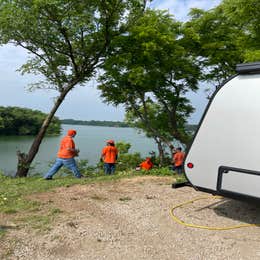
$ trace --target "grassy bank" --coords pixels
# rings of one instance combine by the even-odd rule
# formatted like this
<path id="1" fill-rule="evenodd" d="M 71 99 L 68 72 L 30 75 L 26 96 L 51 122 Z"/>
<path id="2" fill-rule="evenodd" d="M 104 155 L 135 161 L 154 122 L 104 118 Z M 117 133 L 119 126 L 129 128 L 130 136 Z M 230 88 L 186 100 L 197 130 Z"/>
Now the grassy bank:
<path id="1" fill-rule="evenodd" d="M 134 170 L 118 172 L 114 175 L 110 176 L 106 176 L 102 173 L 90 174 L 85 178 L 81 179 L 77 179 L 71 176 L 65 177 L 58 176 L 51 181 L 47 181 L 39 177 L 16 178 L 12 178 L 0 175 L 0 180 L 1 184 L 0 189 L 0 214 L 7 217 L 12 221 L 12 225 L 22 227 L 29 225 L 37 229 L 47 229 L 49 224 L 57 215 L 62 212 L 58 209 L 52 207 L 51 203 L 49 204 L 47 213 L 41 214 L 43 203 L 34 201 L 27 198 L 32 194 L 49 191 L 57 187 L 67 187 L 78 184 L 83 185 L 99 182 L 114 181 L 124 178 L 129 178 L 137 176 L 151 175 L 156 176 L 173 176 L 173 181 L 183 181 L 185 177 L 178 177 L 170 170 L 166 168 L 162 168 L 160 169 L 155 169 L 148 172 L 144 171 L 134 171 Z M 0 236 L 3 236 L 9 226 L 0 226 Z"/>

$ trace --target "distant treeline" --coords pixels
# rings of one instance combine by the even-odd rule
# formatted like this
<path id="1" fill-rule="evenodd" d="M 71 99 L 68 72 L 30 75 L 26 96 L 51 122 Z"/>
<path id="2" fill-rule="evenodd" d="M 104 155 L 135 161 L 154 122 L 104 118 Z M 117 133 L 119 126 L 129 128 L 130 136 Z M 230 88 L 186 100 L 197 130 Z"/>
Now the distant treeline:
<path id="1" fill-rule="evenodd" d="M 87 121 L 80 120 L 68 119 L 63 119 L 61 120 L 60 120 L 62 124 L 82 125 L 99 126 L 116 127 L 129 127 L 129 125 L 127 123 L 118 121 L 99 121 L 95 120 Z"/>
<path id="2" fill-rule="evenodd" d="M 130 127 L 127 123 L 118 121 L 100 121 L 94 120 L 88 121 L 69 119 L 62 119 L 59 121 L 63 124 L 80 125 L 100 126 L 115 127 Z M 188 131 L 195 132 L 197 128 L 197 125 L 193 124 L 189 124 L 187 125 L 186 126 Z"/>
<path id="3" fill-rule="evenodd" d="M 42 124 L 44 119 L 46 118 L 47 114 L 37 110 L 32 110 L 27 108 L 13 107 L 6 107 L 0 106 L 0 135 L 36 135 L 38 132 Z M 56 135 L 60 134 L 61 130 L 61 124 L 58 118 L 54 117 L 47 131 L 46 135 Z"/>

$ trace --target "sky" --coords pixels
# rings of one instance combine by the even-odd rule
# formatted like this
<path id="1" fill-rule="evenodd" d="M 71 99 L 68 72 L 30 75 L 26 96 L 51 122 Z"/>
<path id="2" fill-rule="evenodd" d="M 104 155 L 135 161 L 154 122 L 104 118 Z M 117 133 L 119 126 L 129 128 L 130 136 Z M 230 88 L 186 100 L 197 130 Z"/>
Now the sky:
<path id="1" fill-rule="evenodd" d="M 33 92 L 29 92 L 26 88 L 30 83 L 36 82 L 40 77 L 33 75 L 21 75 L 17 69 L 27 60 L 28 54 L 24 49 L 7 44 L 9 45 L 0 46 L 0 106 L 16 106 L 29 108 L 39 110 L 48 113 L 52 107 L 54 97 L 59 94 L 55 91 L 37 90 Z M 95 120 L 124 121 L 124 110 L 122 106 L 116 107 L 103 103 L 100 97 L 100 93 L 95 87 L 95 82 L 94 80 L 83 86 L 78 86 L 71 92 L 68 95 L 56 113 L 60 119 L 71 118 L 81 120 Z M 222 0 L 155 0 L 149 4 L 151 8 L 168 10 L 177 20 L 184 21 L 188 20 L 188 13 L 190 9 L 195 7 L 207 10 L 212 8 L 219 4 Z M 202 89 L 195 93 L 187 94 L 196 110 L 189 119 L 189 123 L 198 123 L 201 117 L 207 103 L 206 95 Z"/>

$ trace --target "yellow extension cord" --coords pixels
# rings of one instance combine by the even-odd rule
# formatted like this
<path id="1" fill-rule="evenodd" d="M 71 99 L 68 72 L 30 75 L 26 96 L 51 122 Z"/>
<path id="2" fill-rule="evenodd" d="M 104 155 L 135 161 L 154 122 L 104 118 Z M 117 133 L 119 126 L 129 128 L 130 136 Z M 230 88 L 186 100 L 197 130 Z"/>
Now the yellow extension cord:
<path id="1" fill-rule="evenodd" d="M 260 224 L 242 224 L 233 226 L 221 227 L 215 227 L 191 224 L 192 223 L 187 223 L 183 221 L 173 214 L 174 210 L 183 206 L 194 202 L 199 200 L 212 198 L 217 199 L 223 198 L 220 196 L 208 196 L 206 197 L 201 197 L 193 199 L 177 205 L 172 208 L 171 207 L 170 214 L 171 216 L 174 221 L 184 226 L 195 228 L 205 229 L 212 230 L 228 230 L 241 228 L 245 227 L 256 226 L 260 226 Z"/>

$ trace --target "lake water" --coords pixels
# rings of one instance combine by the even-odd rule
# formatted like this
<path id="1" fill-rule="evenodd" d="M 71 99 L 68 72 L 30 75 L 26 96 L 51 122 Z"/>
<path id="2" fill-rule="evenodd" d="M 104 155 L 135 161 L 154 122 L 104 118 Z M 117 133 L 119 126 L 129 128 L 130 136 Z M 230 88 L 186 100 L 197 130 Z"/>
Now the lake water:
<path id="1" fill-rule="evenodd" d="M 122 141 L 132 144 L 129 153 L 138 152 L 145 158 L 152 151 L 157 151 L 157 148 L 153 140 L 148 138 L 143 134 L 138 133 L 136 129 L 130 128 L 99 127 L 95 126 L 67 125 L 62 125 L 62 135 L 55 137 L 45 137 L 42 142 L 39 152 L 33 162 L 34 170 L 35 172 L 44 173 L 48 167 L 49 162 L 55 160 L 61 138 L 65 135 L 68 129 L 73 129 L 77 130 L 77 134 L 74 139 L 76 146 L 80 151 L 79 159 L 87 159 L 90 165 L 96 165 L 99 160 L 101 150 L 105 145 L 105 141 L 109 139 L 113 139 L 117 142 Z M 17 165 L 17 160 L 16 151 L 20 150 L 24 152 L 28 152 L 34 138 L 25 136 L 2 136 L 0 139 L 0 169 L 7 175 L 14 175 Z"/>

